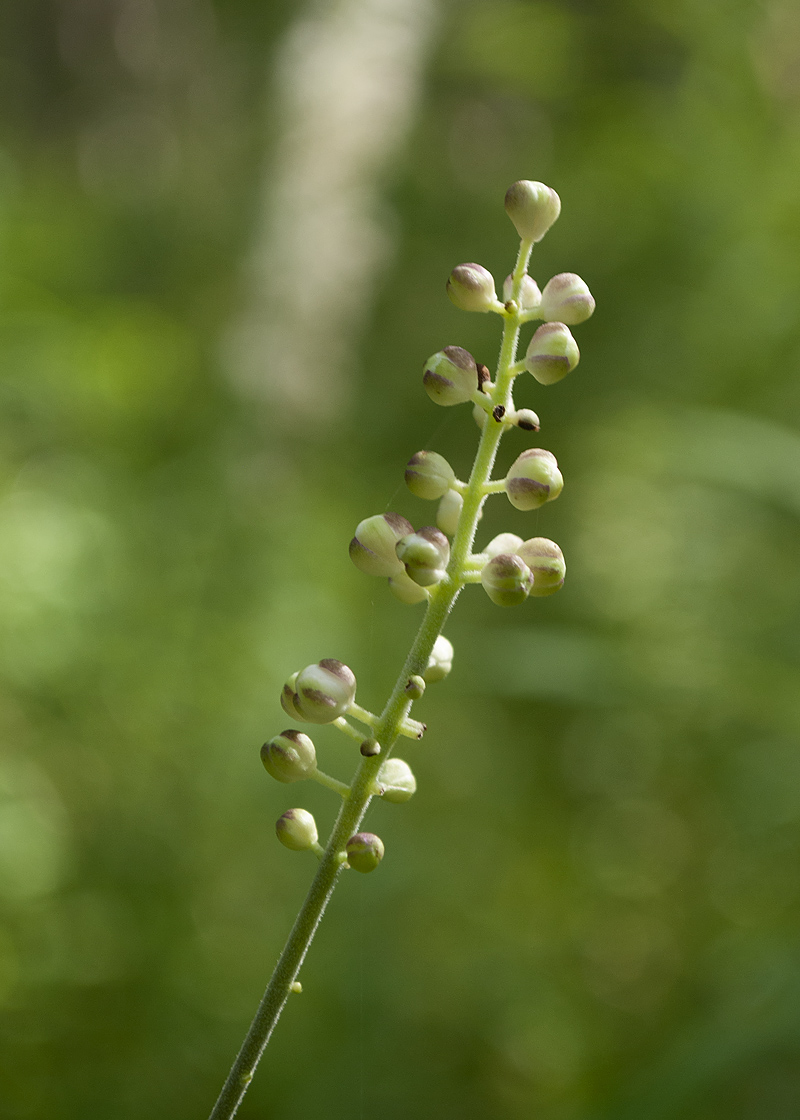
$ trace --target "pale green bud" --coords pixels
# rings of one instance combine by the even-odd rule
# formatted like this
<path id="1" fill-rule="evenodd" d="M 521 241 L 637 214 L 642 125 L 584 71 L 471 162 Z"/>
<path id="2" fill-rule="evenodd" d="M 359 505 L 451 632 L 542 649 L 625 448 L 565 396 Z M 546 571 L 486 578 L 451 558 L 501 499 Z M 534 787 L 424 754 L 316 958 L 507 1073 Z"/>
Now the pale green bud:
<path id="1" fill-rule="evenodd" d="M 526 431 L 540 431 L 540 423 L 538 415 L 532 409 L 521 409 L 507 415 L 506 418 L 519 428 Z"/>
<path id="2" fill-rule="evenodd" d="M 534 334 L 526 352 L 525 367 L 541 384 L 548 385 L 559 381 L 578 364 L 580 353 L 574 338 L 566 325 L 561 322 L 551 322 L 541 325 Z"/>
<path id="3" fill-rule="evenodd" d="M 542 298 L 542 294 L 537 283 L 527 274 L 522 278 L 517 302 L 520 311 L 533 311 L 539 308 Z M 513 286 L 513 275 L 508 275 L 505 280 L 503 287 L 503 295 L 506 302 L 512 298 Z"/>
<path id="4" fill-rule="evenodd" d="M 501 533 L 491 540 L 483 552 L 489 558 L 502 554 L 516 554 L 519 547 L 523 543 L 522 538 L 512 533 Z"/>
<path id="5" fill-rule="evenodd" d="M 514 183 L 507 191 L 505 197 L 505 208 L 519 235 L 523 240 L 537 242 L 541 240 L 560 214 L 561 204 L 558 194 L 544 184 L 536 181 L 521 180 Z"/>
<path id="6" fill-rule="evenodd" d="M 487 411 L 478 404 L 473 405 L 473 418 L 481 432 L 485 426 L 487 419 Z"/>
<path id="7" fill-rule="evenodd" d="M 424 588 L 439 582 L 444 577 L 450 554 L 449 542 L 443 532 L 433 526 L 427 526 L 402 538 L 397 545 L 397 555 L 404 565 L 407 573 L 412 580 Z"/>
<path id="8" fill-rule="evenodd" d="M 566 568 L 562 551 L 558 545 L 546 538 L 537 537 L 525 541 L 517 550 L 517 555 L 526 563 L 533 573 L 534 581 L 530 594 L 534 596 L 547 596 L 557 591 L 563 586 Z"/>
<path id="9" fill-rule="evenodd" d="M 349 546 L 349 555 L 354 564 L 365 574 L 377 576 L 390 576 L 402 570 L 402 566 L 397 557 L 395 549 L 398 540 L 414 530 L 412 524 L 399 514 L 390 512 L 373 516 L 361 521 L 357 527 L 356 533 Z"/>
<path id="10" fill-rule="evenodd" d="M 416 780 L 410 767 L 404 760 L 392 756 L 381 765 L 376 780 L 377 784 L 381 789 L 381 796 L 386 801 L 394 803 L 402 803 L 408 801 L 416 791 L 417 786 Z"/>
<path id="11" fill-rule="evenodd" d="M 414 454 L 409 461 L 405 473 L 406 484 L 413 494 L 423 499 L 434 500 L 442 497 L 450 488 L 455 479 L 455 473 L 446 459 L 438 453 L 424 450 Z"/>
<path id="12" fill-rule="evenodd" d="M 385 851 L 383 843 L 377 835 L 371 833 L 363 832 L 350 837 L 346 845 L 347 860 L 351 868 L 362 873 L 367 873 L 373 871 L 381 861 Z"/>
<path id="13" fill-rule="evenodd" d="M 360 746 L 360 753 L 365 757 L 373 757 L 379 755 L 381 752 L 381 746 L 377 739 L 371 738 L 363 740 Z"/>
<path id="14" fill-rule="evenodd" d="M 478 388 L 479 380 L 477 364 L 471 354 L 463 348 L 455 346 L 449 346 L 430 357 L 424 367 L 423 382 L 429 397 L 436 403 L 443 406 L 457 405 L 471 399 L 473 392 Z"/>
<path id="15" fill-rule="evenodd" d="M 557 498 L 563 487 L 563 479 L 555 458 L 552 453 L 543 449 L 529 449 L 521 453 L 509 469 L 505 482 L 505 490 L 512 505 L 521 510 L 529 510 L 537 508 L 546 502 Z"/>
<path id="16" fill-rule="evenodd" d="M 583 322 L 591 316 L 595 309 L 595 301 L 585 283 L 578 275 L 571 273 L 561 273 L 552 278 L 546 285 L 541 296 L 541 317 L 546 321 L 557 321 L 569 325 L 575 325 Z"/>
<path id="17" fill-rule="evenodd" d="M 283 688 L 280 699 L 281 706 L 290 717 L 297 719 L 304 719 L 296 705 L 296 692 L 295 687 L 297 678 L 300 673 L 294 672 L 287 681 Z"/>
<path id="18" fill-rule="evenodd" d="M 268 773 L 278 781 L 289 783 L 305 779 L 313 775 L 317 767 L 314 743 L 308 736 L 301 732 L 289 729 L 276 736 L 262 746 L 260 754 L 262 762 Z"/>
<path id="19" fill-rule="evenodd" d="M 296 716 L 304 721 L 321 724 L 329 723 L 342 716 L 347 712 L 355 697 L 356 679 L 350 668 L 335 659 L 324 659 L 319 662 L 308 666 L 290 679 L 284 689 L 282 700 L 285 710 L 291 710 L 283 700 L 289 693 Z"/>
<path id="20" fill-rule="evenodd" d="M 455 266 L 447 282 L 447 293 L 455 306 L 465 311 L 484 312 L 491 310 L 497 302 L 494 279 L 487 269 L 477 263 L 468 263 Z"/>
<path id="21" fill-rule="evenodd" d="M 528 597 L 533 581 L 533 576 L 525 562 L 515 555 L 501 553 L 491 559 L 481 571 L 481 582 L 488 596 L 498 606 L 514 606 L 520 604 Z"/>
<path id="22" fill-rule="evenodd" d="M 427 600 L 428 594 L 425 588 L 413 581 L 402 567 L 400 571 L 395 575 L 389 578 L 389 587 L 392 593 L 403 603 L 411 605 Z"/>
<path id="23" fill-rule="evenodd" d="M 301 808 L 287 810 L 276 822 L 276 834 L 281 843 L 289 849 L 297 851 L 309 850 L 317 844 L 318 840 L 317 828 L 313 815 Z"/>
<path id="24" fill-rule="evenodd" d="M 426 687 L 426 683 L 423 677 L 418 675 L 412 675 L 409 679 L 405 687 L 405 695 L 412 700 L 417 700 L 421 698 L 425 691 Z"/>
<path id="25" fill-rule="evenodd" d="M 436 639 L 426 668 L 423 674 L 425 680 L 429 683 L 434 683 L 446 678 L 451 671 L 454 654 L 453 644 L 444 635 L 439 635 Z"/>
<path id="26" fill-rule="evenodd" d="M 453 537 L 457 531 L 459 519 L 463 505 L 463 496 L 455 490 L 448 490 L 443 496 L 438 506 L 436 520 L 438 528 Z"/>

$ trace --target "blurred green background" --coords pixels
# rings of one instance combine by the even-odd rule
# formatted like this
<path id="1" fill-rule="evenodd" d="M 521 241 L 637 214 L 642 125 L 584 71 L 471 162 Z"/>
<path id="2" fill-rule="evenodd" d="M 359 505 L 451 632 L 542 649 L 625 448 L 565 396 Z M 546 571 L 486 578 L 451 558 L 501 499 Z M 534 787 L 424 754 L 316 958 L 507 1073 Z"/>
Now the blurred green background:
<path id="1" fill-rule="evenodd" d="M 387 843 L 379 874 L 342 880 L 241 1116 L 274 1120 L 350 1117 L 518 1120 L 789 1120 L 800 1115 L 800 578 L 800 300 L 800 18 L 795 0 L 347 0 L 309 5 L 280 0 L 7 0 L 0 8 L 0 1112 L 10 1120 L 206 1116 L 313 873 L 313 861 L 274 842 L 274 818 L 300 803 L 328 827 L 336 808 L 326 790 L 278 786 L 260 768 L 258 746 L 286 725 L 277 694 L 288 673 L 327 655 L 352 665 L 363 705 L 380 708 L 420 616 L 349 565 L 346 546 L 358 520 L 389 507 L 427 524 L 434 512 L 402 487 L 402 466 L 416 449 L 435 448 L 466 473 L 477 437 L 468 409 L 436 410 L 420 388 L 423 359 L 450 343 L 494 364 L 499 321 L 457 312 L 443 292 L 452 265 L 476 259 L 502 280 L 517 248 L 501 199 L 515 178 L 541 179 L 560 191 L 563 216 L 533 255 L 533 276 L 578 271 L 598 298 L 595 318 L 575 331 L 584 356 L 574 375 L 551 389 L 520 379 L 517 404 L 535 407 L 567 481 L 560 501 L 526 516 L 498 497 L 488 507 L 479 542 L 502 530 L 556 538 L 570 565 L 564 593 L 505 612 L 468 588 L 446 630 L 457 648 L 454 673 L 416 706 L 430 727 L 423 744 L 403 747 L 420 787 L 408 806 L 373 805 L 367 822 Z M 353 747 L 325 727 L 315 737 L 324 769 L 346 779 L 354 765 Z M 500 455 L 502 469 L 531 441 L 512 431 Z"/>

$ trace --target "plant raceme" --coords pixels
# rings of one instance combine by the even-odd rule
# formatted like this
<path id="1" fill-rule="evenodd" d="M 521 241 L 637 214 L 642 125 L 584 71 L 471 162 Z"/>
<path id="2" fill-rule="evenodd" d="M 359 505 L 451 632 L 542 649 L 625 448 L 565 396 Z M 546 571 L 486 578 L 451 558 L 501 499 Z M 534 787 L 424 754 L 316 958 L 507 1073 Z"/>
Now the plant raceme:
<path id="1" fill-rule="evenodd" d="M 579 350 L 570 328 L 591 317 L 596 303 L 582 278 L 563 272 L 540 287 L 527 271 L 533 244 L 541 240 L 561 213 L 557 192 L 541 183 L 521 180 L 509 187 L 504 206 L 521 239 L 515 267 L 503 283 L 501 302 L 492 273 L 478 263 L 456 265 L 446 284 L 451 302 L 465 311 L 497 314 L 503 321 L 503 338 L 494 376 L 464 348 L 449 344 L 424 362 L 422 384 L 432 402 L 445 408 L 470 403 L 481 435 L 469 478 L 462 482 L 444 457 L 432 449 L 415 452 L 405 468 L 405 482 L 414 496 L 438 503 L 433 524 L 416 528 L 402 515 L 391 512 L 369 516 L 358 524 L 349 547 L 351 561 L 366 575 L 385 579 L 391 592 L 407 605 L 425 604 L 425 613 L 414 642 L 383 712 L 375 714 L 356 703 L 356 678 L 349 666 L 329 657 L 290 675 L 280 696 L 283 709 L 294 722 L 332 725 L 359 745 L 359 764 L 349 785 L 318 770 L 315 744 L 305 732 L 288 728 L 264 744 L 260 754 L 266 771 L 282 784 L 315 779 L 341 797 L 340 813 L 323 848 L 313 815 L 299 806 L 286 810 L 276 824 L 276 836 L 289 850 L 313 852 L 320 859 L 316 875 L 238 1056 L 211 1115 L 213 1120 L 233 1117 L 290 992 L 301 989 L 296 977 L 341 870 L 372 873 L 385 857 L 381 838 L 358 829 L 372 797 L 400 804 L 413 796 L 417 784 L 409 764 L 391 753 L 399 736 L 421 739 L 426 727 L 411 716 L 412 707 L 429 685 L 443 680 L 451 670 L 455 650 L 441 631 L 464 585 L 479 583 L 494 604 L 508 608 L 557 591 L 563 586 L 566 568 L 561 548 L 548 538 L 500 533 L 480 551 L 472 551 L 483 504 L 491 494 L 504 494 L 516 510 L 531 511 L 560 496 L 564 481 L 553 453 L 537 446 L 521 451 L 503 479 L 490 477 L 502 436 L 513 428 L 535 433 L 541 428 L 537 414 L 529 408 L 516 409 L 513 394 L 516 378 L 529 374 L 544 387 L 558 382 L 578 366 Z M 522 327 L 541 319 L 521 359 L 516 358 Z"/>

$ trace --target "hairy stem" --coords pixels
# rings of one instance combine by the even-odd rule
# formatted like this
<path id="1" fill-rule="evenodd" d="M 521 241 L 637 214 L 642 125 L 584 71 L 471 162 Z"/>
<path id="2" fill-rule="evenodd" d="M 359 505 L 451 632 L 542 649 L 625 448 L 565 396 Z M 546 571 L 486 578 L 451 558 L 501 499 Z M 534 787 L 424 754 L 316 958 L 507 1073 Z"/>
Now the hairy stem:
<path id="1" fill-rule="evenodd" d="M 464 502 L 445 578 L 432 589 L 422 623 L 383 712 L 371 724 L 373 736 L 382 745 L 380 755 L 364 758 L 344 799 L 311 885 L 243 1043 L 210 1116 L 210 1120 L 229 1120 L 234 1116 L 253 1077 L 257 1065 L 280 1016 L 343 867 L 346 842 L 358 829 L 374 793 L 376 775 L 404 728 L 412 702 L 405 691 L 410 676 L 423 674 L 431 652 L 457 597 L 466 582 L 472 582 L 470 556 L 481 508 L 504 427 L 502 423 L 487 415 L 469 480 L 462 490 Z M 518 312 L 504 313 L 503 337 L 492 398 L 493 404 L 512 408 L 511 392 L 519 331 L 522 319 Z M 512 300 L 517 301 L 533 244 L 522 241 L 513 274 Z"/>

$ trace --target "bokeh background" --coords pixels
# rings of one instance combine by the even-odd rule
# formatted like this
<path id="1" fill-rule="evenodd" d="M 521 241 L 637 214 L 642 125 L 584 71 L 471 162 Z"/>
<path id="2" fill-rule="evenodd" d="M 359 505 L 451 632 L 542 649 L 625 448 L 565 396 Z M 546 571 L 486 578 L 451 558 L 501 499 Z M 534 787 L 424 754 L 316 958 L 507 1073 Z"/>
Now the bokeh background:
<path id="1" fill-rule="evenodd" d="M 584 359 L 568 380 L 547 389 L 521 378 L 517 403 L 536 408 L 567 481 L 560 501 L 525 516 L 497 497 L 487 509 L 481 540 L 503 530 L 558 539 L 570 565 L 564 593 L 504 612 L 471 587 L 447 627 L 457 651 L 453 675 L 417 705 L 429 734 L 404 750 L 420 785 L 408 806 L 374 805 L 367 820 L 388 847 L 378 874 L 342 880 L 241 1116 L 266 1119 L 359 1117 L 482 1120 L 786 1120 L 800 1115 L 800 578 L 800 193 L 800 16 L 794 0 L 328 0 L 6 0 L 0 11 L 0 1115 L 11 1120 L 206 1116 L 313 873 L 313 860 L 276 844 L 272 822 L 295 803 L 314 810 L 323 831 L 336 811 L 326 790 L 274 784 L 259 765 L 259 744 L 287 724 L 277 696 L 288 673 L 326 655 L 351 664 L 365 706 L 380 707 L 419 618 L 349 564 L 346 545 L 358 520 L 391 507 L 424 525 L 434 512 L 402 487 L 403 463 L 423 446 L 445 453 L 463 476 L 477 439 L 469 409 L 435 409 L 420 387 L 423 359 L 446 344 L 461 344 L 492 365 L 499 321 L 456 311 L 443 294 L 451 266 L 476 259 L 503 279 L 517 247 L 501 198 L 515 178 L 543 179 L 561 193 L 563 215 L 532 258 L 535 278 L 576 270 L 597 296 L 596 317 L 576 331 Z M 315 736 L 325 770 L 349 777 L 353 747 L 324 727 Z M 503 444 L 502 468 L 530 441 L 513 431 Z"/>

